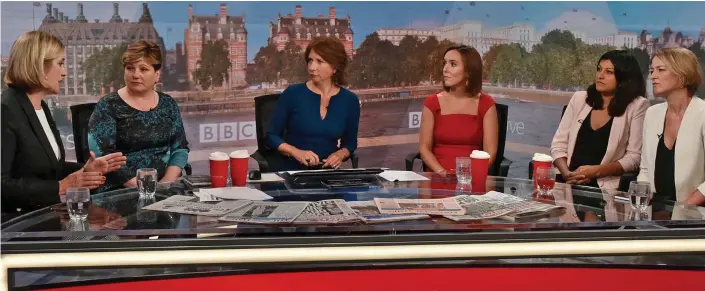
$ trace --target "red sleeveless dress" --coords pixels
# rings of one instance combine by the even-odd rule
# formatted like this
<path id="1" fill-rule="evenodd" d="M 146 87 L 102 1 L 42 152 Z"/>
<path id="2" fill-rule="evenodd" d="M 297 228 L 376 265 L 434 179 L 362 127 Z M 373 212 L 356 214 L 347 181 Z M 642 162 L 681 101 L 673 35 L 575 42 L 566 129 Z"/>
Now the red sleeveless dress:
<path id="1" fill-rule="evenodd" d="M 485 114 L 495 103 L 492 97 L 484 93 L 480 93 L 477 115 L 463 114 L 442 114 L 437 94 L 427 97 L 423 104 L 433 113 L 434 119 L 433 142 L 432 150 L 435 157 L 448 173 L 455 173 L 456 169 L 456 157 L 469 157 L 473 150 L 482 150 L 483 146 L 483 122 Z"/>

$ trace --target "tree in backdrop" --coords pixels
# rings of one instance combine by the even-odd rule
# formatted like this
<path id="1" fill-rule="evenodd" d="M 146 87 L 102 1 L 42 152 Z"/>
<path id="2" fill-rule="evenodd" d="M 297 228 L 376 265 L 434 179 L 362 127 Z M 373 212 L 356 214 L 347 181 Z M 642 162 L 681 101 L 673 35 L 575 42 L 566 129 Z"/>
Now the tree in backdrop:
<path id="1" fill-rule="evenodd" d="M 636 59 L 639 64 L 640 69 L 642 74 L 645 78 L 647 78 L 649 73 L 649 68 L 651 60 L 650 56 L 649 55 L 645 50 L 638 48 L 633 48 L 631 49 L 627 49 L 627 51 L 631 53 Z"/>
<path id="2" fill-rule="evenodd" d="M 252 85 L 266 83 L 275 83 L 278 77 L 277 73 L 281 72 L 282 68 L 282 61 L 281 56 L 274 43 L 269 43 L 268 45 L 260 48 L 254 59 L 254 67 L 253 71 L 247 74 L 246 79 L 248 84 Z"/>
<path id="3" fill-rule="evenodd" d="M 380 40 L 379 36 L 376 32 L 367 36 L 358 49 L 350 65 L 350 85 L 354 88 L 362 88 L 379 87 L 394 86 L 396 77 L 395 71 L 398 66 L 396 54 L 396 47 L 390 42 L 386 40 Z"/>
<path id="4" fill-rule="evenodd" d="M 551 46 L 556 46 L 564 49 L 571 50 L 576 49 L 576 45 L 577 41 L 574 35 L 569 31 L 556 29 L 549 32 L 541 37 L 541 44 Z"/>
<path id="5" fill-rule="evenodd" d="M 124 86 L 124 69 L 122 63 L 122 56 L 127 48 L 127 43 L 113 48 L 104 48 L 102 49 L 94 48 L 91 56 L 84 61 L 82 65 L 86 76 L 85 81 L 87 94 L 98 95 L 101 93 L 101 88 L 105 88 L 107 92 L 111 87 L 116 90 Z"/>
<path id="6" fill-rule="evenodd" d="M 489 80 L 493 65 L 495 64 L 497 57 L 502 50 L 508 46 L 507 44 L 499 44 L 497 45 L 493 45 L 483 56 L 483 80 Z"/>
<path id="7" fill-rule="evenodd" d="M 511 44 L 507 45 L 498 46 L 496 58 L 491 66 L 492 68 L 489 76 L 492 83 L 511 84 L 512 86 L 516 86 L 529 80 L 526 72 L 528 69 L 528 65 L 526 64 L 528 53 L 520 44 Z"/>
<path id="8" fill-rule="evenodd" d="M 434 60 L 434 55 L 435 51 L 440 44 L 440 43 L 435 36 L 430 36 L 421 43 L 419 51 L 421 55 L 420 55 L 419 59 L 423 61 L 425 65 L 423 67 L 421 71 L 423 72 L 423 81 L 432 81 L 433 79 L 432 63 Z"/>
<path id="9" fill-rule="evenodd" d="M 703 50 L 702 46 L 703 45 L 699 42 L 692 44 L 692 46 L 688 48 L 693 52 L 698 59 L 700 63 L 701 68 L 705 69 L 705 50 Z M 705 84 L 701 84 L 696 92 L 696 95 L 701 98 L 705 98 Z"/>
<path id="10" fill-rule="evenodd" d="M 214 41 L 209 41 L 203 44 L 201 56 L 201 60 L 198 61 L 197 68 L 193 73 L 193 77 L 196 84 L 200 85 L 203 90 L 208 90 L 211 88 L 219 87 L 229 80 L 229 72 L 231 68 L 231 63 L 229 60 L 229 54 L 228 43 L 222 39 Z"/>
<path id="11" fill-rule="evenodd" d="M 281 80 L 286 80 L 288 84 L 292 84 L 306 82 L 309 78 L 308 70 L 304 55 L 304 51 L 293 40 L 289 40 L 282 51 L 278 52 L 278 56 L 281 61 L 281 72 L 279 78 Z"/>
<path id="12" fill-rule="evenodd" d="M 398 52 L 399 61 L 397 70 L 398 80 L 401 85 L 411 86 L 419 83 L 426 77 L 424 73 L 424 68 L 426 64 L 423 52 L 421 49 L 423 43 L 415 36 L 405 36 L 400 42 L 397 48 Z"/>

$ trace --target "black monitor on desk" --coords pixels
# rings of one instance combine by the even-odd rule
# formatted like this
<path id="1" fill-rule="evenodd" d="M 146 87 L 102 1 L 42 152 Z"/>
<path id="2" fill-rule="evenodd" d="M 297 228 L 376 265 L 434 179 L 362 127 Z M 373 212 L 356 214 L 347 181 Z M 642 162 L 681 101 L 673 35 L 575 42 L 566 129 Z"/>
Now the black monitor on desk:
<path id="1" fill-rule="evenodd" d="M 294 172 L 285 172 L 279 175 L 285 179 L 285 183 L 289 191 L 294 193 L 298 192 L 303 193 L 333 192 L 342 191 L 346 192 L 353 191 L 369 190 L 371 188 L 382 187 L 382 183 L 377 176 L 385 170 L 377 168 L 369 168 L 367 169 L 347 169 L 321 170 Z"/>

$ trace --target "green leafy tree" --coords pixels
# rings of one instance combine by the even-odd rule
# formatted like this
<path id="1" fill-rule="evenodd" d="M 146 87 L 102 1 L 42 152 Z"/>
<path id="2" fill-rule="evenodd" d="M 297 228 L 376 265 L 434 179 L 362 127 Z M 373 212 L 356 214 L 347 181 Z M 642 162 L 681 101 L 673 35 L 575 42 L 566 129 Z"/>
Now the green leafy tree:
<path id="1" fill-rule="evenodd" d="M 528 78 L 525 72 L 527 70 L 526 59 L 528 54 L 525 49 L 518 44 L 513 44 L 509 45 L 505 45 L 497 49 L 499 52 L 493 65 L 493 69 L 490 73 L 491 82 L 511 84 L 514 86 L 524 83 Z"/>
<path id="2" fill-rule="evenodd" d="M 277 73 L 281 71 L 282 67 L 280 55 L 275 44 L 269 43 L 268 45 L 260 48 L 254 59 L 254 70 L 246 76 L 248 84 L 275 83 L 278 77 Z"/>
<path id="3" fill-rule="evenodd" d="M 498 45 L 493 45 L 483 56 L 483 80 L 487 80 L 490 79 L 491 72 L 494 65 L 496 61 L 498 56 L 502 50 L 509 46 L 506 44 L 500 44 Z"/>
<path id="4" fill-rule="evenodd" d="M 416 36 L 405 36 L 400 42 L 397 48 L 400 61 L 398 69 L 399 82 L 403 85 L 411 86 L 412 85 L 416 85 L 423 80 L 425 76 L 423 68 L 425 67 L 424 57 L 423 53 L 426 53 L 421 49 L 422 43 Z"/>
<path id="5" fill-rule="evenodd" d="M 392 43 L 388 41 L 382 41 L 376 32 L 367 36 L 358 49 L 356 54 L 352 61 L 350 66 L 351 70 L 350 81 L 352 87 L 359 88 L 367 88 L 374 87 L 389 86 L 394 83 L 395 76 L 394 67 L 399 65 L 394 63 L 396 49 Z"/>
<path id="6" fill-rule="evenodd" d="M 575 37 L 570 31 L 556 29 L 549 32 L 541 38 L 541 44 L 552 46 L 557 46 L 566 49 L 570 50 L 574 50 L 578 41 Z"/>
<path id="7" fill-rule="evenodd" d="M 127 43 L 113 48 L 106 48 L 100 49 L 94 48 L 90 57 L 83 62 L 83 68 L 86 76 L 85 81 L 87 92 L 92 95 L 99 95 L 101 92 L 101 88 L 109 89 L 111 87 L 116 90 L 124 86 L 124 69 L 122 63 L 122 56 L 127 48 Z"/>
<path id="8" fill-rule="evenodd" d="M 222 39 L 214 41 L 209 41 L 203 44 L 201 56 L 201 60 L 198 61 L 197 69 L 193 73 L 193 77 L 197 84 L 200 85 L 203 90 L 208 90 L 211 88 L 222 86 L 224 82 L 228 81 L 231 64 L 229 60 L 229 52 L 227 42 Z"/>
<path id="9" fill-rule="evenodd" d="M 433 54 L 439 45 L 439 42 L 435 36 L 430 36 L 419 45 L 419 53 L 420 55 L 419 60 L 422 61 L 422 66 L 419 71 L 423 76 L 422 81 L 431 81 L 433 77 L 433 68 L 434 67 L 427 65 L 431 63 Z"/>
<path id="10" fill-rule="evenodd" d="M 279 78 L 281 80 L 286 80 L 289 84 L 305 82 L 309 77 L 307 71 L 307 65 L 304 56 L 304 51 L 291 39 L 286 45 L 283 51 L 279 52 L 277 57 L 279 57 L 281 61 L 281 72 Z"/>

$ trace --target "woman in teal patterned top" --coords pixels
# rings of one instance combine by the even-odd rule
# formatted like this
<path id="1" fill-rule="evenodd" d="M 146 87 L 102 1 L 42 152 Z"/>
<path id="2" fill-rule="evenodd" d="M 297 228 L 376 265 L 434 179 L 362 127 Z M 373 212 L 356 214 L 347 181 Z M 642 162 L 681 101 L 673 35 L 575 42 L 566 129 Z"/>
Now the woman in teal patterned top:
<path id="1" fill-rule="evenodd" d="M 106 174 L 106 182 L 98 191 L 106 191 L 123 187 L 136 187 L 136 171 L 141 168 L 153 168 L 157 170 L 160 183 L 176 180 L 187 163 L 189 150 L 178 105 L 169 95 L 153 90 L 155 84 L 159 78 L 161 63 L 161 48 L 152 42 L 141 41 L 129 46 L 122 58 L 126 86 L 105 96 L 98 102 L 90 119 L 88 137 L 89 149 L 99 156 L 121 151 L 127 158 L 127 164 L 115 172 Z"/>

